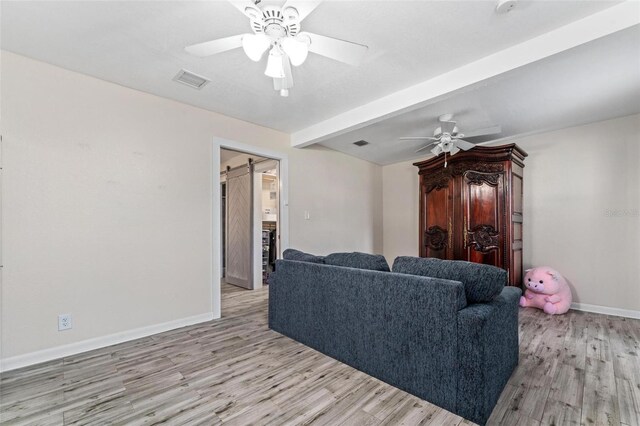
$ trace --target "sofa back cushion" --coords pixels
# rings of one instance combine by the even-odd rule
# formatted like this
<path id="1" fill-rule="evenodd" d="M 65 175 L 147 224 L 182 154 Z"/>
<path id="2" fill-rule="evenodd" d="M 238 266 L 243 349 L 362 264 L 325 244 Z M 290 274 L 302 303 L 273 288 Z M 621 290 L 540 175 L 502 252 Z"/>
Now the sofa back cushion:
<path id="1" fill-rule="evenodd" d="M 286 249 L 283 253 L 283 259 L 289 260 L 305 262 L 323 264 L 326 262 L 324 256 L 318 256 L 300 251 L 295 249 Z"/>
<path id="2" fill-rule="evenodd" d="M 482 303 L 491 301 L 501 292 L 507 281 L 507 272 L 500 268 L 492 266 L 464 261 L 446 260 L 434 258 L 424 258 L 405 256 L 400 256 L 395 259 L 393 266 L 393 272 L 453 280 L 462 282 L 465 290 L 465 294 L 468 303 Z"/>
<path id="3" fill-rule="evenodd" d="M 351 253 L 333 253 L 325 257 L 325 263 L 329 265 L 355 268 L 360 269 L 379 271 L 389 272 L 390 270 L 389 266 L 384 256 L 357 252 L 353 252 Z"/>

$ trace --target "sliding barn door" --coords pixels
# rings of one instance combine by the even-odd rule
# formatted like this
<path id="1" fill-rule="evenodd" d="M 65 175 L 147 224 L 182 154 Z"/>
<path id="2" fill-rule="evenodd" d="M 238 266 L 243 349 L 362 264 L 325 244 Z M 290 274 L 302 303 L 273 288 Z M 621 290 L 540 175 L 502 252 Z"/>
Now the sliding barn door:
<path id="1" fill-rule="evenodd" d="M 226 264 L 226 282 L 249 289 L 253 289 L 252 270 L 252 241 L 253 173 L 251 164 L 227 172 L 227 207 Z"/>

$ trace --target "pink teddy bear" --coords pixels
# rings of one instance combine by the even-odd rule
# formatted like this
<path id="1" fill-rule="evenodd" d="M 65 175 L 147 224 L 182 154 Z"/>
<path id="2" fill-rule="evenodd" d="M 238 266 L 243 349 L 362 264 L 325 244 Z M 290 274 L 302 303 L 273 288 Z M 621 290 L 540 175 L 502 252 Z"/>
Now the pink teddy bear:
<path id="1" fill-rule="evenodd" d="M 560 273 L 548 267 L 540 267 L 527 270 L 524 280 L 526 288 L 524 294 L 520 299 L 520 306 L 525 307 L 533 307 L 541 309 L 548 314 L 564 314 L 569 310 L 572 300 L 572 296 L 571 291 L 566 281 Z"/>

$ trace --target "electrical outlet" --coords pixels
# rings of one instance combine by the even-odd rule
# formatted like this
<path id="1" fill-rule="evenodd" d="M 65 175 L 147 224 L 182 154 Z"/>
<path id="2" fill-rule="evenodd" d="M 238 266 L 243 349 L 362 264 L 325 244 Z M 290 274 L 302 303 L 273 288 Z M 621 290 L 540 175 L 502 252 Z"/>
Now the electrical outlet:
<path id="1" fill-rule="evenodd" d="M 58 331 L 60 331 L 67 330 L 72 328 L 72 315 L 70 314 L 62 314 L 58 316 Z"/>

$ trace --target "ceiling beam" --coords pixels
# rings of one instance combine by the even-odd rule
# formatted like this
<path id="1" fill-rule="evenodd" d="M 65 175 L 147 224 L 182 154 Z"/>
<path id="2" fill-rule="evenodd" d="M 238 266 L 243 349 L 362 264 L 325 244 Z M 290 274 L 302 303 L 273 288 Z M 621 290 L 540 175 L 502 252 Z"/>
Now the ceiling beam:
<path id="1" fill-rule="evenodd" d="M 291 134 L 291 143 L 293 147 L 301 148 L 383 120 L 424 106 L 461 91 L 467 90 L 509 71 L 636 25 L 640 25 L 640 2 L 631 0 L 611 7 L 559 28 L 455 69 L 420 83 L 332 117 Z"/>

